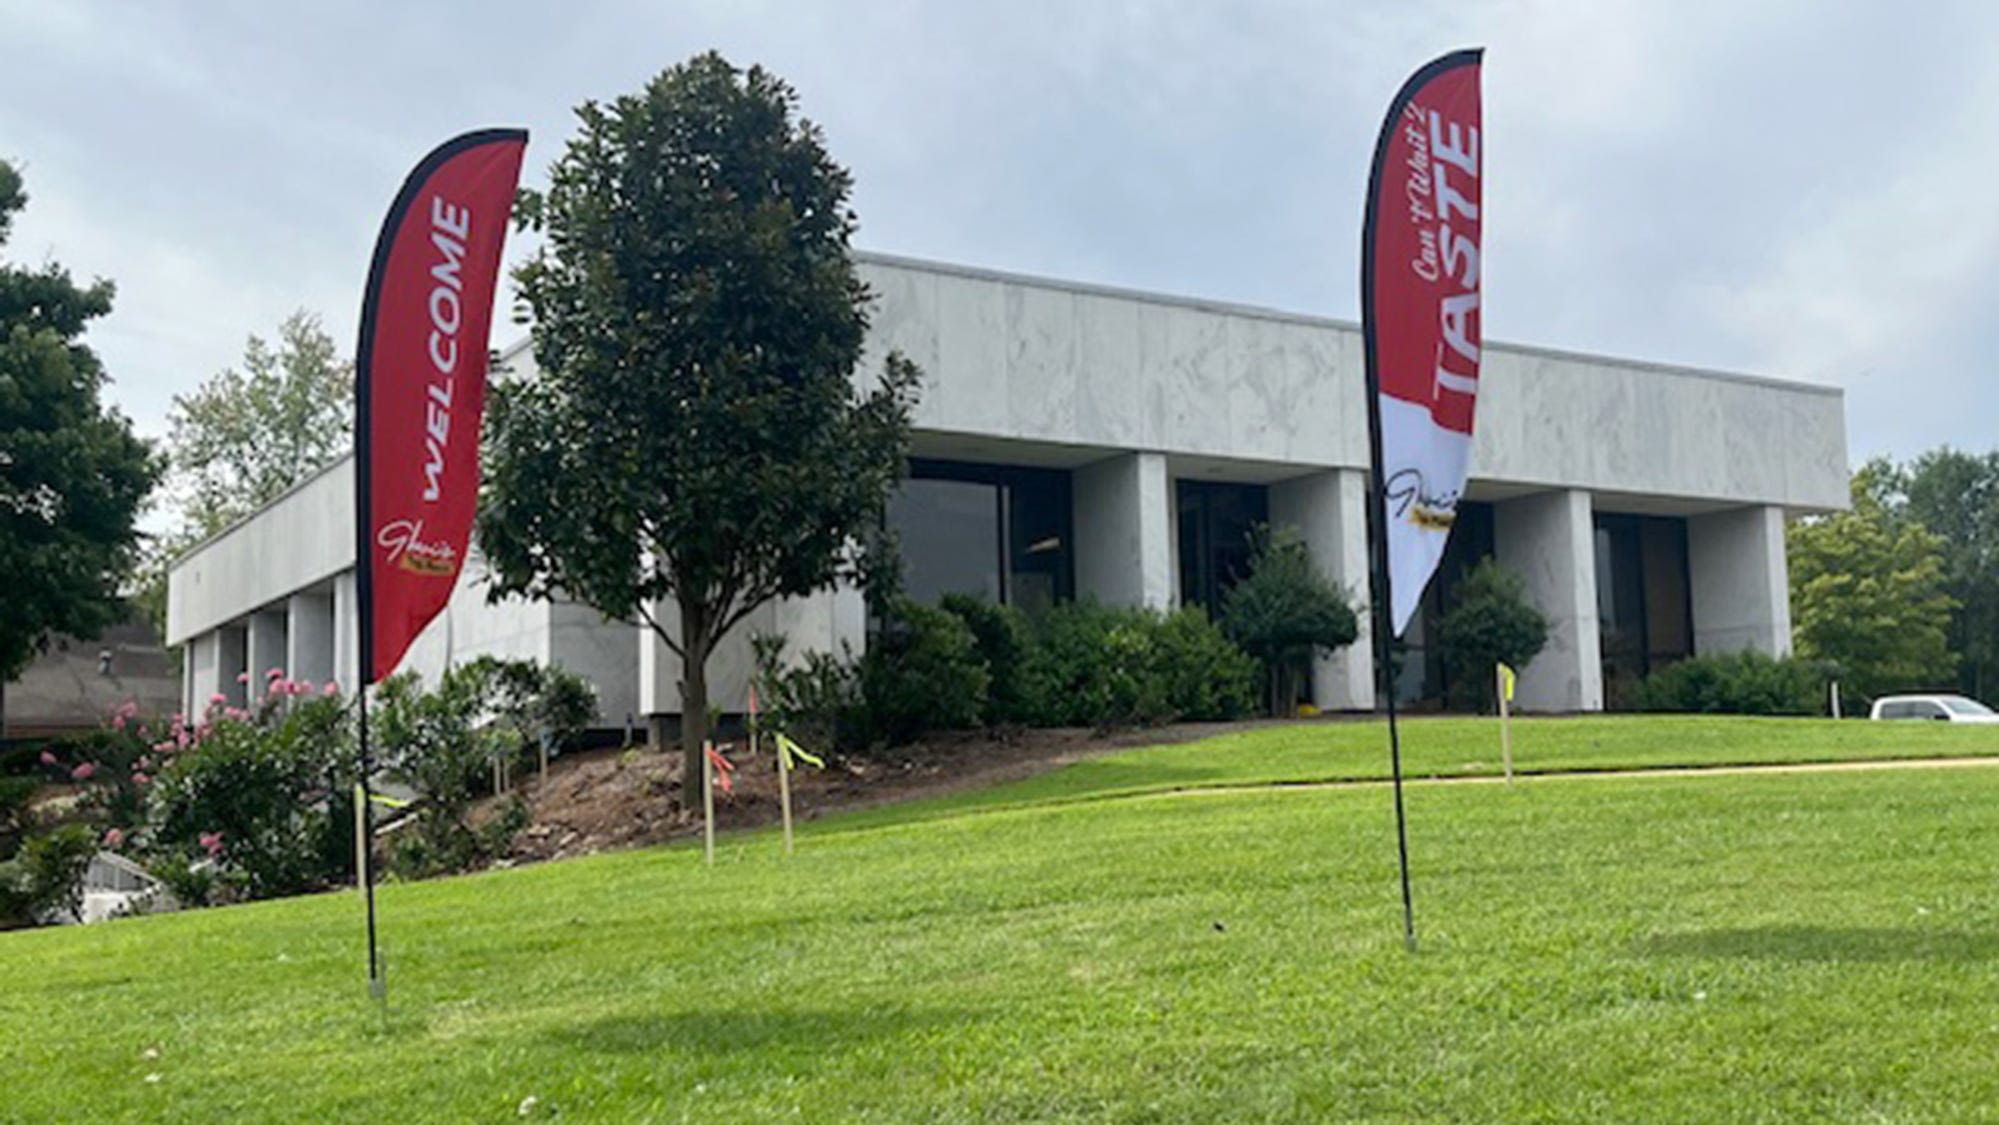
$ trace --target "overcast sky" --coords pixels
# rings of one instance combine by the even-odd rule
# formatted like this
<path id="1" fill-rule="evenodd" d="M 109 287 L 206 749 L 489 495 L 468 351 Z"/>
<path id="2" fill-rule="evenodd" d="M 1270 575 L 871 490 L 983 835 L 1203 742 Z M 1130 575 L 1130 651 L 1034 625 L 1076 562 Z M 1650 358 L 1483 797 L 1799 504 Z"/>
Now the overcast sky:
<path id="1" fill-rule="evenodd" d="M 171 398 L 239 360 L 246 334 L 269 335 L 291 309 L 315 310 L 350 349 L 368 255 L 385 207 L 411 165 L 439 140 L 472 126 L 528 125 L 531 183 L 561 150 L 577 103 L 633 91 L 658 70 L 708 47 L 785 75 L 854 176 L 864 249 L 1349 318 L 1358 317 L 1358 240 L 1367 162 L 1386 101 L 1416 64 L 1453 47 L 1485 45 L 1485 331 L 1490 338 L 1843 385 L 1852 457 L 1909 456 L 1941 443 L 1982 450 L 1999 444 L 1988 358 L 1999 339 L 1999 205 L 1999 5 L 1934 3 L 1311 0 L 1296 2 L 733 2 L 412 4 L 103 3 L 0 0 L 0 155 L 23 166 L 32 202 L 4 253 L 116 280 L 117 307 L 90 335 L 117 382 L 110 393 L 146 434 L 162 434 Z"/>

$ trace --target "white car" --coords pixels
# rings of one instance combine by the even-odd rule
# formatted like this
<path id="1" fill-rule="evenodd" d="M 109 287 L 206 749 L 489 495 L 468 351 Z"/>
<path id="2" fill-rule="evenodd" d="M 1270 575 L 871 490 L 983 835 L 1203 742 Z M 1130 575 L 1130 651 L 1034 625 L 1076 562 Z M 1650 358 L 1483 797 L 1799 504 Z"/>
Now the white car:
<path id="1" fill-rule="evenodd" d="M 1920 719 L 1966 723 L 1999 723 L 1999 714 L 1981 703 L 1961 695 L 1938 694 L 1934 695 L 1899 695 L 1882 697 L 1874 701 L 1870 718 L 1876 720 Z"/>

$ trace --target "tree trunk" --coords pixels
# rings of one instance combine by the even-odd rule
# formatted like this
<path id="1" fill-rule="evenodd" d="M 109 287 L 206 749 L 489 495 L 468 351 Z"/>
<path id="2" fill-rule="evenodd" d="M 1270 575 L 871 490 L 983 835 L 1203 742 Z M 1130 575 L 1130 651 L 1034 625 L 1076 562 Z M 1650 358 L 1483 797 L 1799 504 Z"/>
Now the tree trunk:
<path id="1" fill-rule="evenodd" d="M 681 643 L 684 656 L 681 689 L 681 740 L 683 756 L 682 808 L 700 809 L 703 798 L 703 744 L 709 738 L 708 719 L 708 697 L 705 666 L 711 644 L 704 607 L 684 597 L 680 602 Z"/>

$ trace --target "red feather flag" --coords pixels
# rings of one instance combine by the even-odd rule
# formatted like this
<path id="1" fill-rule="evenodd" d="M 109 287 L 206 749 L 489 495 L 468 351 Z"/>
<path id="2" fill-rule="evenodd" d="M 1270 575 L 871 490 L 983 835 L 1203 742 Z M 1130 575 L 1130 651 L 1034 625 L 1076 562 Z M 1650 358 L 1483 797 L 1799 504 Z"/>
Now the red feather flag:
<path id="1" fill-rule="evenodd" d="M 1464 50 L 1444 56 L 1421 68 L 1397 93 L 1380 134 L 1370 180 L 1363 244 L 1363 312 L 1375 487 L 1382 494 L 1392 636 L 1403 634 L 1445 549 L 1467 479 L 1481 356 L 1480 265 L 1482 195 L 1480 50 Z"/>
<path id="2" fill-rule="evenodd" d="M 488 361 L 488 339 L 499 265 L 527 138 L 524 130 L 496 129 L 463 134 L 436 149 L 411 173 L 389 211 L 376 245 L 364 301 L 356 369 L 357 578 L 361 613 L 361 683 L 371 685 L 391 673 L 414 639 L 448 601 L 466 556 L 479 486 L 478 447 Z"/>

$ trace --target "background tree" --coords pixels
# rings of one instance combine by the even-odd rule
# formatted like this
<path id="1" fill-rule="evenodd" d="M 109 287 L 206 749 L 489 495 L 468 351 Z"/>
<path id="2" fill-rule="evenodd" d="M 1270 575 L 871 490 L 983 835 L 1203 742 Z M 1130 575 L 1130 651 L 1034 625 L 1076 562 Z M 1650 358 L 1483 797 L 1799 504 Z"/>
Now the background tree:
<path id="1" fill-rule="evenodd" d="M 275 346 L 255 335 L 248 337 L 241 369 L 224 369 L 188 395 L 175 395 L 170 413 L 163 489 L 171 526 L 150 545 L 143 562 L 136 600 L 160 630 L 164 631 L 167 567 L 189 547 L 256 511 L 345 453 L 352 445 L 353 366 L 339 352 L 317 315 L 299 309 L 280 323 Z"/>
<path id="2" fill-rule="evenodd" d="M 89 638 L 124 614 L 120 585 L 130 572 L 139 540 L 133 522 L 158 473 L 153 456 L 122 414 L 100 400 L 108 380 L 95 354 L 80 341 L 88 322 L 110 312 L 114 287 L 104 280 L 79 288 L 61 266 L 50 264 L 31 270 L 0 260 L 0 572 L 8 583 L 0 602 L 0 686 L 15 678 L 54 632 Z M 21 178 L 11 166 L 0 161 L 0 246 L 4 246 L 13 216 L 27 204 Z M 0 698 L 0 730 L 4 730 L 4 700 Z"/>
<path id="3" fill-rule="evenodd" d="M 1941 539 L 1945 590 L 1955 602 L 1947 632 L 1948 647 L 1959 657 L 1959 687 L 1978 698 L 1999 685 L 1999 452 L 1974 455 L 1945 447 L 1926 453 L 1894 474 L 1905 514 Z"/>
<path id="4" fill-rule="evenodd" d="M 205 538 L 271 502 L 290 487 L 340 457 L 352 446 L 353 365 L 342 357 L 316 315 L 300 309 L 280 324 L 275 347 L 254 334 L 247 340 L 241 369 L 224 369 L 187 396 L 175 395 L 169 417 L 167 487 L 190 538 Z"/>
<path id="5" fill-rule="evenodd" d="M 1799 656 L 1831 663 L 1848 694 L 1869 698 L 1894 691 L 1936 687 L 1951 682 L 1956 665 L 1947 640 L 1954 600 L 1947 593 L 1942 540 L 1914 520 L 1899 518 L 1883 499 L 1893 495 L 1893 467 L 1883 460 L 1865 465 L 1853 478 L 1851 510 L 1796 523 L 1789 529 L 1787 542 L 1795 643 Z"/>
<path id="6" fill-rule="evenodd" d="M 1353 642 L 1358 634 L 1358 619 L 1341 591 L 1321 574 L 1294 528 L 1275 529 L 1260 530 L 1247 574 L 1225 594 L 1221 625 L 1230 638 L 1261 665 L 1264 675 L 1270 713 L 1282 717 L 1294 713 L 1302 684 L 1314 652 L 1330 651 Z"/>
<path id="7" fill-rule="evenodd" d="M 578 108 L 579 130 L 553 167 L 547 194 L 523 193 L 522 215 L 546 230 L 545 247 L 515 274 L 531 327 L 537 373 L 493 388 L 479 541 L 496 575 L 492 596 L 575 597 L 613 618 L 642 620 L 682 662 L 681 747 L 691 768 L 708 733 L 707 659 L 717 642 L 755 608 L 775 598 L 810 594 L 867 565 L 866 543 L 902 471 L 919 373 L 896 355 L 871 393 L 858 395 L 851 376 L 861 356 L 868 295 L 850 260 L 849 175 L 828 157 L 818 128 L 797 115 L 796 93 L 761 67 L 742 71 L 712 52 L 666 70 L 637 94 Z M 686 768 L 685 795 L 698 797 L 700 769 Z"/>
<path id="8" fill-rule="evenodd" d="M 1528 600 L 1523 577 L 1487 556 L 1479 561 L 1455 587 L 1455 603 L 1443 616 L 1439 625 L 1439 645 L 1449 671 L 1453 700 L 1459 706 L 1482 712 L 1495 706 L 1495 665 L 1503 663 L 1523 672 L 1547 643 L 1548 619 Z"/>

